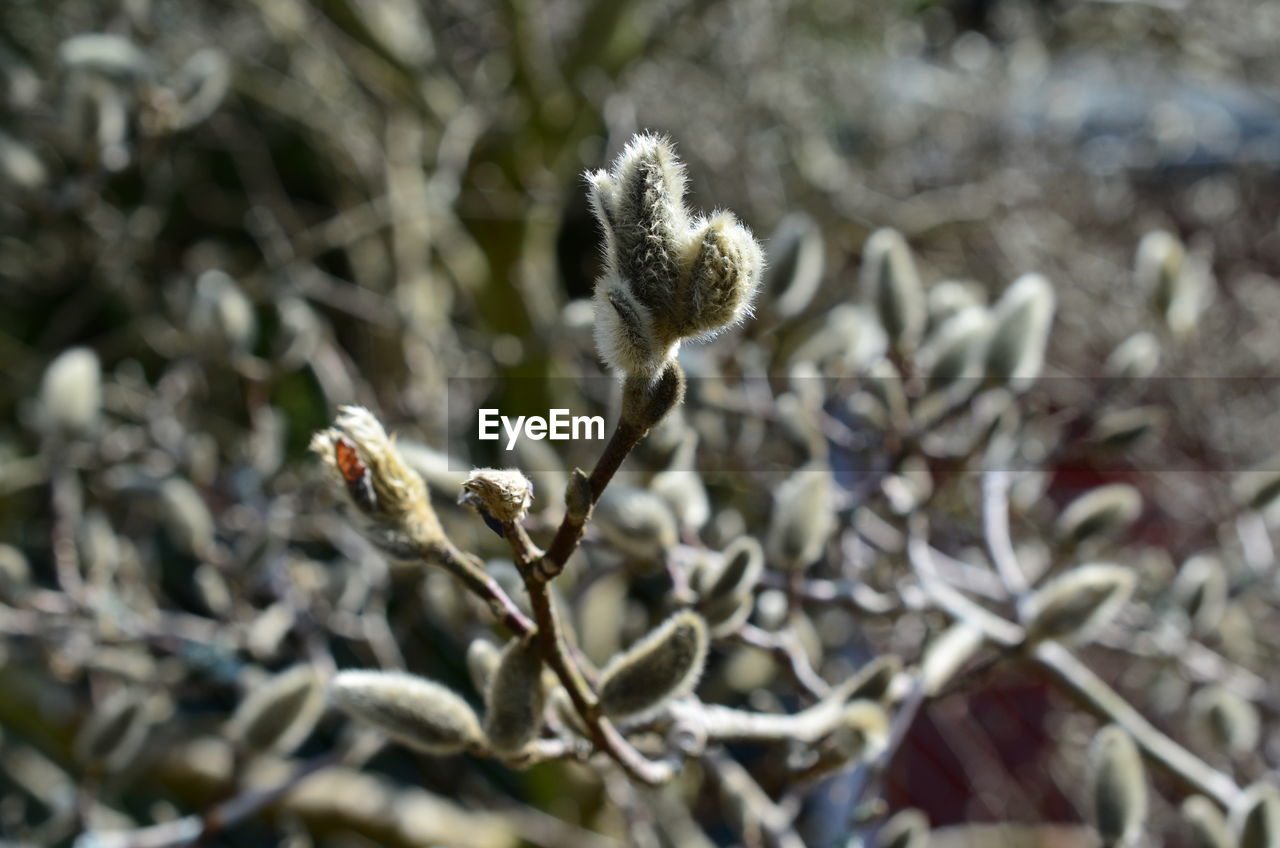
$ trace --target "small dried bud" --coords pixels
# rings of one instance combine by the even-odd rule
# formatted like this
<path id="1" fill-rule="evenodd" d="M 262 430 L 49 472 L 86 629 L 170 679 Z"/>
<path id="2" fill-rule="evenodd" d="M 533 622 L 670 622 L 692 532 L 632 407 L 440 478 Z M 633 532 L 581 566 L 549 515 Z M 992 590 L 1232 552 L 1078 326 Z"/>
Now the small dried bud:
<path id="1" fill-rule="evenodd" d="M 500 755 L 513 755 L 519 753 L 538 733 L 542 725 L 545 701 L 542 683 L 542 660 L 537 638 L 513 639 L 503 651 L 487 691 L 484 729 L 491 748 Z"/>
<path id="2" fill-rule="evenodd" d="M 908 351 L 914 350 L 923 332 L 926 315 L 926 302 L 918 273 L 906 242 L 897 231 L 882 228 L 871 235 L 864 247 L 861 272 L 861 285 L 866 302 L 873 305 L 891 343 L 899 350 Z"/>
<path id="3" fill-rule="evenodd" d="M 881 827 L 875 842 L 877 848 L 925 848 L 929 840 L 929 827 L 927 817 L 918 809 L 904 809 L 893 816 Z"/>
<path id="4" fill-rule="evenodd" d="M 1135 275 L 1139 288 L 1147 293 L 1153 314 L 1176 336 L 1186 335 L 1194 326 L 1199 308 L 1198 295 L 1193 277 L 1188 273 L 1185 248 L 1177 238 L 1165 231 L 1153 231 L 1142 238 L 1137 251 Z"/>
<path id="5" fill-rule="evenodd" d="M 599 681 L 600 702 L 605 713 L 614 718 L 638 718 L 655 712 L 670 700 L 682 697 L 693 691 L 701 674 L 708 649 L 707 625 L 699 615 L 689 611 L 683 611 L 675 614 L 626 651 L 614 657 L 602 670 Z"/>
<path id="6" fill-rule="evenodd" d="M 160 497 L 164 510 L 167 530 L 174 543 L 185 552 L 196 557 L 208 557 L 213 547 L 215 532 L 214 519 L 200 494 L 192 484 L 184 479 L 175 477 L 165 480 L 160 489 Z"/>
<path id="7" fill-rule="evenodd" d="M 436 682 L 405 673 L 370 671 L 344 671 L 336 675 L 330 687 L 330 698 L 335 705 L 352 717 L 366 723 L 402 744 L 435 755 L 445 756 L 480 747 L 483 736 L 479 721 L 471 707 L 456 693 Z"/>
<path id="8" fill-rule="evenodd" d="M 1200 689 L 1192 698 L 1188 706 L 1193 725 L 1197 734 L 1208 748 L 1242 754 L 1257 750 L 1261 728 L 1261 722 L 1258 710 L 1252 703 L 1224 686 L 1215 684 Z"/>
<path id="9" fill-rule="evenodd" d="M 227 731 L 229 737 L 248 751 L 287 754 L 296 749 L 311 733 L 323 712 L 324 706 L 323 688 L 314 669 L 306 665 L 298 665 L 272 677 L 262 684 L 251 688 L 229 721 Z"/>
<path id="10" fill-rule="evenodd" d="M 1235 848 L 1235 841 L 1228 828 L 1226 818 L 1214 803 L 1204 796 L 1197 795 L 1186 799 L 1181 806 L 1181 813 L 1187 824 L 1186 834 L 1190 841 L 1191 848 Z"/>
<path id="11" fill-rule="evenodd" d="M 492 642 L 485 638 L 476 638 L 469 644 L 466 656 L 467 666 L 470 678 L 475 689 L 481 693 L 487 692 L 494 673 L 498 665 L 501 655 L 501 650 Z"/>
<path id="12" fill-rule="evenodd" d="M 799 571 L 807 568 L 821 559 L 827 542 L 836 527 L 831 474 L 825 467 L 813 464 L 798 470 L 780 487 L 768 535 L 768 548 L 770 556 L 780 568 L 790 571 Z"/>
<path id="13" fill-rule="evenodd" d="M 498 522 L 517 522 L 524 519 L 533 500 L 532 483 L 517 469 L 502 470 L 486 468 L 480 468 L 472 471 L 462 485 L 463 492 L 458 502 L 469 505 Z"/>
<path id="14" fill-rule="evenodd" d="M 1018 391 L 1026 390 L 1040 376 L 1055 307 L 1055 295 L 1051 284 L 1044 276 L 1029 274 L 1021 277 L 1010 286 L 993 309 L 993 328 L 986 346 L 984 369 L 988 378 Z"/>
<path id="15" fill-rule="evenodd" d="M 64 351 L 50 363 L 43 376 L 40 397 L 42 424 L 57 433 L 68 436 L 82 436 L 91 433 L 98 423 L 102 402 L 101 367 L 97 354 L 88 348 L 80 347 Z"/>
<path id="16" fill-rule="evenodd" d="M 1147 812 L 1147 793 L 1145 773 L 1140 753 L 1130 736 L 1120 727 L 1112 725 L 1099 730 L 1091 746 L 1089 758 L 1094 824 L 1105 848 L 1115 848 L 1132 844 L 1140 837 Z"/>
<path id="17" fill-rule="evenodd" d="M 1058 538 L 1075 544 L 1097 537 L 1114 537 L 1122 532 L 1137 519 L 1142 509 L 1142 499 L 1136 489 L 1130 485 L 1117 483 L 1097 487 L 1076 498 L 1061 513 L 1056 524 L 1055 531 Z"/>
<path id="18" fill-rule="evenodd" d="M 1120 380 L 1143 380 L 1154 374 L 1159 365 L 1161 353 L 1159 341 L 1152 332 L 1142 331 L 1130 336 L 1120 343 L 1112 352 L 1104 364 L 1104 373 L 1109 377 Z"/>
<path id="19" fill-rule="evenodd" d="M 675 517 L 664 500 L 650 491 L 636 487 L 615 484 L 605 490 L 594 510 L 594 523 L 609 544 L 626 555 L 642 563 L 659 563 L 665 560 L 666 554 L 679 541 Z"/>
<path id="20" fill-rule="evenodd" d="M 404 559 L 419 556 L 444 538 L 443 531 L 431 506 L 425 484 L 420 476 L 409 467 L 379 421 L 365 408 L 347 405 L 341 409 L 333 427 L 316 433 L 311 442 L 311 450 L 320 456 L 331 479 L 369 521 L 371 539 L 390 554 Z"/>
<path id="21" fill-rule="evenodd" d="M 628 375 L 623 384 L 620 424 L 630 427 L 640 434 L 646 433 L 660 422 L 676 407 L 682 402 L 685 391 L 685 374 L 677 362 L 670 360 L 656 378 Z"/>
<path id="22" fill-rule="evenodd" d="M 583 524 L 590 517 L 593 507 L 593 493 L 589 476 L 579 468 L 574 468 L 566 487 L 565 498 L 566 515 L 571 519 Z"/>
<path id="23" fill-rule="evenodd" d="M 1271 784 L 1258 782 L 1244 791 L 1232 806 L 1229 817 L 1230 827 L 1235 836 L 1238 848 L 1272 848 L 1280 843 L 1280 789 Z"/>
<path id="24" fill-rule="evenodd" d="M 606 271 L 595 286 L 597 350 L 609 365 L 628 374 L 651 377 L 659 373 L 683 339 L 711 335 L 746 315 L 764 266 L 762 251 L 750 232 L 725 211 L 693 222 L 684 204 L 685 174 L 669 140 L 644 133 L 633 138 L 608 172 L 598 171 L 588 175 L 592 205 L 606 237 Z"/>
<path id="25" fill-rule="evenodd" d="M 1027 628 L 1029 641 L 1052 639 L 1086 640 L 1095 630 L 1109 622 L 1128 600 L 1134 587 L 1135 579 L 1132 570 L 1113 564 L 1089 564 L 1077 567 L 1051 580 L 1021 604 L 1021 617 Z"/>
<path id="26" fill-rule="evenodd" d="M 92 713 L 78 735 L 74 746 L 80 761 L 110 773 L 121 771 L 133 761 L 145 743 L 150 725 L 145 699 L 139 691 L 119 689 L 107 697 Z"/>
<path id="27" fill-rule="evenodd" d="M 764 290 L 768 292 L 777 315 L 784 320 L 794 317 L 807 307 L 820 287 L 824 268 L 824 248 L 822 235 L 813 219 L 801 213 L 791 213 L 782 220 L 768 241 L 768 266 L 764 275 Z"/>
<path id="28" fill-rule="evenodd" d="M 1208 554 L 1199 554 L 1189 558 L 1179 570 L 1172 589 L 1175 600 L 1187 615 L 1196 633 L 1207 634 L 1216 628 L 1226 609 L 1228 590 L 1225 568 L 1220 559 Z"/>

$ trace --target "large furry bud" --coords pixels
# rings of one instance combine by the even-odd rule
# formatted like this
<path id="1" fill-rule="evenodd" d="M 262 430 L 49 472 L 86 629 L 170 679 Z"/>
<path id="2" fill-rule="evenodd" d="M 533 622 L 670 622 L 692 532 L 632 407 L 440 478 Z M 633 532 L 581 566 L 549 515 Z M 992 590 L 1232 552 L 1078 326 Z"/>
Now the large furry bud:
<path id="1" fill-rule="evenodd" d="M 370 671 L 345 671 L 336 675 L 330 686 L 330 698 L 339 709 L 407 746 L 435 755 L 455 754 L 467 749 L 480 747 L 483 737 L 479 721 L 471 707 L 458 695 L 439 683 L 405 673 Z"/>
<path id="2" fill-rule="evenodd" d="M 616 718 L 635 718 L 650 714 L 672 699 L 682 697 L 692 691 L 700 677 L 708 648 L 707 624 L 695 612 L 683 611 L 672 616 L 630 648 L 612 659 L 601 672 L 599 686 L 601 704 L 606 714 Z"/>

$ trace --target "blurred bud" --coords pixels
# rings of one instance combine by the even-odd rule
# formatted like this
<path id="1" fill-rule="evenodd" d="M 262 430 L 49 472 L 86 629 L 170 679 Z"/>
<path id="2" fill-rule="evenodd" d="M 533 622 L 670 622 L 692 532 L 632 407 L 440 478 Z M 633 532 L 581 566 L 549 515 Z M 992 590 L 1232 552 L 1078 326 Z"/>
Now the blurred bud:
<path id="1" fill-rule="evenodd" d="M 229 721 L 227 735 L 245 750 L 256 753 L 272 752 L 286 756 L 303 743 L 321 717 L 324 707 L 323 688 L 315 671 L 309 665 L 298 665 L 273 676 L 265 682 L 250 689 Z"/>
<path id="2" fill-rule="evenodd" d="M 1239 848 L 1273 848 L 1280 843 L 1280 792 L 1275 785 L 1260 782 L 1252 785 L 1241 794 L 1232 806 L 1229 818 L 1230 827 L 1235 836 Z"/>
<path id="3" fill-rule="evenodd" d="M 1195 693 L 1188 704 L 1192 723 L 1197 734 L 1210 750 L 1224 750 L 1235 755 L 1257 751 L 1261 728 L 1261 720 L 1258 710 L 1251 702 L 1222 685 L 1213 684 L 1204 687 Z"/>
<path id="4" fill-rule="evenodd" d="M 657 473 L 650 483 L 649 488 L 666 502 L 677 519 L 681 529 L 695 533 L 705 525 L 710 516 L 710 504 L 706 489 L 699 474 L 688 470 L 668 470 Z"/>
<path id="5" fill-rule="evenodd" d="M 1158 369 L 1161 353 L 1160 343 L 1153 333 L 1141 331 L 1128 337 L 1113 350 L 1104 364 L 1104 374 L 1114 379 L 1125 380 L 1142 380 L 1151 376 Z"/>
<path id="6" fill-rule="evenodd" d="M 794 317 L 806 308 L 820 288 L 824 267 L 824 247 L 822 235 L 815 222 L 804 213 L 791 213 L 782 220 L 768 241 L 768 266 L 765 271 L 763 288 L 772 300 L 777 315 L 784 320 Z"/>
<path id="7" fill-rule="evenodd" d="M 593 512 L 594 523 L 609 544 L 622 553 L 642 563 L 662 563 L 667 553 L 679 541 L 675 518 L 667 504 L 661 497 L 647 490 L 631 486 L 614 484 L 605 490 Z"/>
<path id="8" fill-rule="evenodd" d="M 82 436 L 91 433 L 98 423 L 102 402 L 101 367 L 97 354 L 88 348 L 78 347 L 64 351 L 51 362 L 43 375 L 40 398 L 42 424 L 59 434 L 67 436 Z"/>
<path id="9" fill-rule="evenodd" d="M 233 278 L 220 270 L 210 270 L 203 273 L 196 282 L 196 295 L 192 305 L 190 322 L 192 330 L 203 335 L 219 348 L 242 354 L 251 352 L 256 342 L 258 330 L 256 314 L 252 303 Z"/>
<path id="10" fill-rule="evenodd" d="M 1105 564 L 1089 564 L 1077 567 L 1051 580 L 1026 599 L 1020 606 L 1021 617 L 1027 628 L 1028 642 L 1043 639 L 1068 639 L 1072 641 L 1085 641 L 1096 629 L 1106 625 L 1127 602 L 1132 592 L 1135 580 L 1132 570 L 1117 565 Z"/>
<path id="11" fill-rule="evenodd" d="M 0 185 L 9 186 L 20 191 L 36 191 L 46 184 L 48 177 L 47 170 L 38 156 L 25 144 L 3 132 L 0 132 Z"/>
<path id="12" fill-rule="evenodd" d="M 1097 537 L 1114 537 L 1126 530 L 1140 515 L 1142 508 L 1142 498 L 1135 488 L 1127 484 L 1116 483 L 1097 487 L 1079 496 L 1068 505 L 1059 516 L 1055 526 L 1055 534 L 1059 539 L 1076 544 Z"/>
<path id="13" fill-rule="evenodd" d="M 992 311 L 993 326 L 984 355 L 984 372 L 989 379 L 1008 385 L 1016 391 L 1026 390 L 1040 376 L 1055 308 L 1055 297 L 1052 285 L 1044 276 L 1029 273 L 1019 278 L 1007 289 Z"/>
<path id="14" fill-rule="evenodd" d="M 971 308 L 984 306 L 984 292 L 982 285 L 974 281 L 944 280 L 936 283 L 929 288 L 926 295 L 927 314 L 926 333 L 933 334 L 954 315 Z"/>
<path id="15" fill-rule="evenodd" d="M 213 115 L 224 99 L 231 83 L 231 69 L 227 56 L 217 49 L 205 48 L 194 52 L 178 71 L 172 82 L 172 87 L 180 103 L 181 110 L 176 129 L 180 130 L 189 128 L 203 122 Z"/>
<path id="16" fill-rule="evenodd" d="M 963 621 L 957 621 L 928 642 L 925 648 L 920 671 L 927 695 L 936 695 L 985 644 L 984 634 L 978 627 Z"/>
<path id="17" fill-rule="evenodd" d="M 218 567 L 208 562 L 201 562 L 193 572 L 193 583 L 202 602 L 208 611 L 220 618 L 229 618 L 234 604 L 231 592 L 223 575 Z"/>
<path id="18" fill-rule="evenodd" d="M 1142 237 L 1137 250 L 1135 276 L 1140 290 L 1146 292 L 1154 315 L 1176 336 L 1186 335 L 1194 326 L 1199 308 L 1198 297 L 1194 279 L 1188 271 L 1185 248 L 1176 237 L 1164 231 L 1154 231 Z"/>
<path id="19" fill-rule="evenodd" d="M 566 515 L 570 518 L 581 523 L 587 520 L 593 510 L 593 494 L 589 476 L 579 468 L 574 468 L 566 487 L 565 497 Z"/>
<path id="20" fill-rule="evenodd" d="M 1167 421 L 1167 415 L 1162 408 L 1153 406 L 1145 406 L 1129 409 L 1106 412 L 1097 419 L 1090 431 L 1087 439 L 1099 449 L 1120 451 L 1130 449 L 1138 442 L 1148 435 L 1163 429 Z"/>
<path id="21" fill-rule="evenodd" d="M 1186 824 L 1186 834 L 1190 841 L 1190 848 L 1236 848 L 1235 841 L 1228 828 L 1226 820 L 1222 813 L 1214 803 L 1204 796 L 1197 795 L 1184 800 L 1180 809 Z"/>
<path id="22" fill-rule="evenodd" d="M 698 614 L 685 610 L 672 616 L 627 650 L 611 659 L 601 672 L 599 680 L 600 703 L 605 713 L 612 717 L 634 719 L 655 712 L 670 700 L 682 697 L 692 692 L 702 672 L 708 648 L 707 626 Z"/>
<path id="23" fill-rule="evenodd" d="M 512 755 L 520 752 L 538 733 L 542 725 L 545 701 L 542 683 L 542 659 L 536 635 L 526 639 L 513 638 L 503 651 L 487 691 L 484 729 L 491 748 L 500 755 Z"/>
<path id="24" fill-rule="evenodd" d="M 463 492 L 458 502 L 471 506 L 481 513 L 499 522 L 518 522 L 524 519 L 533 500 L 532 483 L 517 469 L 502 470 L 487 468 L 473 469 L 462 485 Z"/>
<path id="25" fill-rule="evenodd" d="M 294 627 L 296 620 L 295 610 L 291 604 L 285 601 L 277 601 L 258 613 L 248 626 L 246 637 L 246 646 L 251 654 L 260 661 L 270 661 L 279 656 L 285 640 Z"/>
<path id="26" fill-rule="evenodd" d="M 396 446 L 375 416 L 363 407 L 346 406 L 341 408 L 333 427 L 316 433 L 311 442 L 311 450 L 320 456 L 331 479 L 371 523 L 371 540 L 389 553 L 400 558 L 414 558 L 439 543 L 445 536 L 433 509 L 423 479 L 407 465 Z"/>
<path id="27" fill-rule="evenodd" d="M 830 472 L 820 464 L 810 464 L 796 471 L 779 489 L 768 535 L 768 552 L 781 570 L 796 571 L 806 569 L 821 559 L 827 542 L 836 528 L 833 485 Z"/>
<path id="28" fill-rule="evenodd" d="M 0 544 L 0 602 L 16 605 L 31 585 L 31 571 L 26 557 L 18 548 L 5 544 Z"/>
<path id="29" fill-rule="evenodd" d="M 1220 558 L 1207 554 L 1199 554 L 1189 558 L 1179 570 L 1173 584 L 1173 595 L 1176 602 L 1187 615 L 1196 633 L 1207 634 L 1215 630 L 1226 609 L 1228 590 L 1225 567 Z"/>
<path id="30" fill-rule="evenodd" d="M 1280 470 L 1273 467 L 1264 470 L 1246 471 L 1238 475 L 1235 486 L 1238 502 L 1251 509 L 1261 512 L 1266 511 L 1280 499 Z M 1272 466 L 1276 465 L 1277 458 L 1273 457 L 1266 465 Z"/>
<path id="31" fill-rule="evenodd" d="M 627 426 L 642 434 L 647 432 L 663 420 L 683 400 L 685 391 L 685 374 L 675 360 L 668 362 L 656 378 L 628 375 L 623 384 L 620 424 Z"/>
<path id="32" fill-rule="evenodd" d="M 918 343 L 924 328 L 926 305 L 921 282 L 908 246 L 900 233 L 890 229 L 881 229 L 872 234 L 864 246 L 861 273 L 861 284 L 865 301 L 873 305 L 891 343 L 899 350 L 912 352 Z"/>
<path id="33" fill-rule="evenodd" d="M 1105 848 L 1116 848 L 1132 844 L 1140 837 L 1147 814 L 1147 793 L 1145 772 L 1140 753 L 1130 736 L 1120 727 L 1113 725 L 1101 729 L 1094 739 L 1089 752 L 1090 779 L 1093 802 L 1093 822 Z"/>
<path id="34" fill-rule="evenodd" d="M 469 675 L 474 688 L 481 693 L 487 692 L 494 673 L 498 665 L 501 655 L 500 649 L 486 638 L 478 638 L 471 641 L 467 650 L 466 659 Z"/>
<path id="35" fill-rule="evenodd" d="M 214 519 L 200 494 L 192 484 L 183 478 L 171 477 L 163 482 L 160 488 L 160 498 L 163 506 L 167 530 L 175 545 L 188 554 L 200 558 L 207 558 L 211 555 L 214 543 L 215 529 Z"/>
<path id="36" fill-rule="evenodd" d="M 724 552 L 719 567 L 706 573 L 698 572 L 696 584 L 700 597 L 698 608 L 710 626 L 713 637 L 737 631 L 748 619 L 754 606 L 754 590 L 763 571 L 763 549 L 754 538 L 744 536 L 734 541 Z"/>
<path id="37" fill-rule="evenodd" d="M 405 673 L 372 671 L 344 671 L 336 675 L 330 686 L 330 698 L 337 707 L 352 717 L 369 725 L 402 744 L 435 755 L 444 756 L 479 747 L 483 737 L 478 719 L 469 705 L 453 691 L 433 681 Z"/>
<path id="38" fill-rule="evenodd" d="M 71 70 L 89 73 L 124 82 L 134 82 L 150 76 L 152 72 L 151 59 L 134 43 L 120 36 L 109 34 L 81 34 L 67 39 L 58 46 L 58 57 L 63 66 Z"/>
<path id="39" fill-rule="evenodd" d="M 606 268 L 595 289 L 597 351 L 611 367 L 633 375 L 652 377 L 660 372 L 684 338 L 708 336 L 745 316 L 760 279 L 764 263 L 761 249 L 748 230 L 729 213 L 720 213 L 692 222 L 684 204 L 685 174 L 669 140 L 643 133 L 634 137 L 615 161 L 610 172 L 599 171 L 588 174 L 591 202 L 606 239 Z"/>
<path id="40" fill-rule="evenodd" d="M 905 809 L 892 816 L 881 828 L 875 840 L 876 848 L 925 848 L 929 841 L 929 826 L 927 817 L 918 809 Z"/>
<path id="41" fill-rule="evenodd" d="M 969 380 L 979 375 L 981 370 L 980 357 L 991 328 L 991 317 L 987 310 L 980 306 L 974 306 L 960 311 L 948 319 L 927 340 L 920 356 L 921 364 L 927 374 L 927 386 L 930 391 L 945 391 L 963 380 Z"/>
<path id="42" fill-rule="evenodd" d="M 866 309 L 859 305 L 844 303 L 829 310 L 819 327 L 808 335 L 788 358 L 788 363 L 813 362 L 823 374 L 837 369 L 855 372 L 860 371 L 883 355 L 888 345 L 887 335 L 877 319 Z"/>
<path id="43" fill-rule="evenodd" d="M 77 735 L 75 747 L 78 758 L 86 764 L 110 773 L 119 772 L 132 763 L 146 741 L 150 725 L 144 693 L 129 689 L 118 689 L 97 705 Z"/>
<path id="44" fill-rule="evenodd" d="M 826 740 L 838 750 L 845 762 L 866 761 L 876 758 L 883 752 L 889 740 L 890 728 L 890 718 L 882 706 L 871 700 L 854 700 L 845 705 L 835 727 Z"/>

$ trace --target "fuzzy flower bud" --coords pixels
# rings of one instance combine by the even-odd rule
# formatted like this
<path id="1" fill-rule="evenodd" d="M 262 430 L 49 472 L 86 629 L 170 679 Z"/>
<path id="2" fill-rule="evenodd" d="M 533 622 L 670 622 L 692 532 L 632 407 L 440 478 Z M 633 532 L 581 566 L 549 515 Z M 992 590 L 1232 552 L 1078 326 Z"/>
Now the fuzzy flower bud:
<path id="1" fill-rule="evenodd" d="M 765 272 L 765 288 L 773 302 L 774 309 L 780 318 L 789 319 L 803 311 L 810 303 L 820 287 L 824 268 L 824 247 L 822 235 L 815 222 L 803 213 L 793 213 L 782 220 L 769 240 L 769 265 Z"/>
<path id="2" fill-rule="evenodd" d="M 120 689 L 110 695 L 96 708 L 78 734 L 75 744 L 76 752 L 81 761 L 109 772 L 121 771 L 131 763 L 144 745 L 150 725 L 146 702 L 139 692 L 127 689 Z"/>
<path id="3" fill-rule="evenodd" d="M 88 348 L 78 347 L 65 351 L 53 360 L 44 373 L 40 395 L 42 424 L 59 433 L 74 436 L 85 435 L 94 429 L 100 417 L 102 395 L 101 382 L 101 366 L 97 354 Z"/>
<path id="4" fill-rule="evenodd" d="M 1020 608 L 1021 617 L 1027 628 L 1028 640 L 1057 639 L 1085 640 L 1093 631 L 1109 622 L 1124 605 L 1133 591 L 1135 579 L 1132 571 L 1121 566 L 1108 564 L 1089 564 L 1080 566 L 1056 577 L 1027 598 Z"/>
<path id="5" fill-rule="evenodd" d="M 1266 783 L 1255 783 L 1243 792 L 1233 805 L 1228 818 L 1239 848 L 1271 848 L 1280 842 L 1280 790 L 1274 785 Z"/>
<path id="6" fill-rule="evenodd" d="M 1197 795 L 1189 798 L 1181 805 L 1181 813 L 1187 824 L 1187 834 L 1191 848 L 1234 848 L 1235 842 L 1228 829 L 1226 820 L 1222 813 L 1214 803 L 1204 796 Z"/>
<path id="7" fill-rule="evenodd" d="M 726 211 L 692 221 L 684 202 L 685 172 L 669 140 L 644 133 L 633 138 L 608 172 L 598 171 L 588 175 L 592 205 L 605 235 L 605 272 L 596 285 L 595 331 L 599 353 L 611 367 L 630 374 L 655 376 L 674 355 L 682 339 L 706 337 L 741 320 L 748 311 L 763 270 L 763 253 L 751 233 Z"/>
<path id="8" fill-rule="evenodd" d="M 822 556 L 828 540 L 835 529 L 836 519 L 833 504 L 832 481 L 830 472 L 823 467 L 812 465 L 796 471 L 779 489 L 776 506 L 768 533 L 768 551 L 780 568 L 790 571 L 803 570 L 817 562 Z"/>
<path id="9" fill-rule="evenodd" d="M 1118 483 L 1097 487 L 1076 498 L 1063 510 L 1056 524 L 1056 534 L 1061 539 L 1077 543 L 1093 538 L 1118 535 L 1136 520 L 1142 509 L 1142 500 L 1139 492 L 1130 485 Z"/>
<path id="10" fill-rule="evenodd" d="M 602 670 L 599 681 L 600 700 L 605 713 L 615 718 L 636 718 L 651 714 L 672 699 L 683 697 L 692 691 L 701 675 L 708 648 L 707 626 L 700 616 L 690 611 L 683 611 L 675 614 L 626 651 L 614 657 Z"/>
<path id="11" fill-rule="evenodd" d="M 1021 391 L 1027 389 L 1040 375 L 1055 307 L 1055 296 L 1051 283 L 1041 275 L 1029 274 L 1021 277 L 1010 286 L 993 309 L 994 326 L 986 347 L 985 372 L 988 378 Z"/>
<path id="12" fill-rule="evenodd" d="M 347 406 L 341 409 L 333 426 L 314 435 L 310 446 L 322 459 L 331 478 L 369 522 L 370 538 L 393 556 L 407 558 L 417 556 L 443 539 L 443 531 L 431 506 L 425 483 L 405 462 L 393 440 L 373 414 L 363 407 Z"/>
<path id="13" fill-rule="evenodd" d="M 1176 336 L 1186 335 L 1195 325 L 1199 308 L 1197 286 L 1187 268 L 1185 248 L 1179 239 L 1166 231 L 1153 231 L 1143 237 L 1137 249 L 1135 273 L 1138 285 L 1148 296 L 1152 312 Z"/>
<path id="14" fill-rule="evenodd" d="M 441 756 L 459 753 L 470 748 L 479 748 L 483 737 L 479 722 L 473 710 L 460 696 L 441 684 L 406 673 L 369 671 L 344 671 L 335 676 L 330 687 L 330 699 L 341 710 L 401 743 L 424 752 Z"/>
<path id="15" fill-rule="evenodd" d="M 536 637 L 529 639 L 514 639 L 503 651 L 487 688 L 484 729 L 491 748 L 501 754 L 516 754 L 532 740 L 541 728 L 545 701 L 542 683 L 542 661 L 538 643 Z"/>
<path id="16" fill-rule="evenodd" d="M 228 725 L 228 735 L 247 750 L 258 752 L 270 751 L 285 755 L 297 748 L 309 735 L 322 714 L 324 706 L 323 689 L 315 672 L 309 665 L 299 665 L 274 676 L 261 685 L 251 689 L 233 715 Z"/>
<path id="17" fill-rule="evenodd" d="M 893 229 L 881 229 L 872 234 L 863 249 L 862 284 L 864 297 L 874 308 L 889 338 L 896 348 L 906 351 L 913 350 L 918 343 L 924 328 L 927 311 L 926 300 L 911 253 L 903 237 Z"/>

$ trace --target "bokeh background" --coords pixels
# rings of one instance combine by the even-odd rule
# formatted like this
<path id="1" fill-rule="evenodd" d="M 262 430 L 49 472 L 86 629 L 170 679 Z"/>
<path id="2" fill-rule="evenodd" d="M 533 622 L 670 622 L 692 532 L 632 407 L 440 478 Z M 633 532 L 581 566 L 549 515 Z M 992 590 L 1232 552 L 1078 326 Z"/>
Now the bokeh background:
<path id="1" fill-rule="evenodd" d="M 692 206 L 733 209 L 771 249 L 800 215 L 821 233 L 821 288 L 786 322 L 770 310 L 793 268 L 774 264 L 756 322 L 690 354 L 691 376 L 717 376 L 743 345 L 767 354 L 741 370 L 784 374 L 789 355 L 855 290 L 862 242 L 881 226 L 904 233 L 928 284 L 961 279 L 993 297 L 1021 272 L 1040 271 L 1054 281 L 1059 302 L 1042 403 L 1059 411 L 1087 407 L 1108 353 L 1150 319 L 1132 267 L 1139 238 L 1157 228 L 1179 235 L 1205 298 L 1193 337 L 1171 353 L 1143 400 L 1168 411 L 1164 436 L 1121 459 L 1072 456 L 1043 483 L 1050 505 L 1100 482 L 1129 481 L 1149 503 L 1125 541 L 1132 551 L 1169 562 L 1214 544 L 1233 501 L 1229 471 L 1258 467 L 1275 449 L 1280 312 L 1280 52 L 1280 7 L 1263 0 L 953 0 L 949 2 L 488 0 L 3 0 L 0 12 L 0 564 L 0 838 L 18 844 L 69 845 L 85 821 L 148 823 L 201 809 L 221 791 L 186 745 L 217 727 L 261 675 L 307 658 L 321 664 L 402 666 L 465 686 L 464 652 L 477 620 L 446 580 L 399 574 L 336 517 L 306 444 L 345 402 L 376 408 L 426 472 L 448 521 L 484 554 L 503 555 L 473 518 L 450 507 L 461 467 L 504 460 L 448 416 L 482 397 L 495 407 L 608 406 L 609 396 L 576 383 L 600 378 L 586 305 L 601 256 L 581 174 L 606 165 L 635 131 L 668 133 L 688 165 Z M 1061 751 L 1090 732 L 1036 676 L 1015 667 L 925 709 L 882 788 L 886 807 L 921 807 L 937 826 L 1006 821 L 1061 826 L 998 844 L 1083 845 L 1078 778 Z M 522 774 L 470 759 L 441 763 L 389 748 L 365 765 L 380 781 L 424 790 L 416 815 L 463 822 L 431 836 L 438 844 L 591 844 L 581 827 L 620 838 L 629 826 L 609 800 L 618 791 L 575 766 L 549 765 Z M 157 730 L 139 765 L 98 787 L 88 813 L 73 732 L 121 680 L 154 691 Z M 325 826 L 324 813 L 287 808 L 244 824 L 216 845 L 394 845 L 390 832 Z M 828 624 L 850 664 L 928 624 L 913 615 L 899 620 Z M 768 515 L 769 479 L 748 469 L 707 479 L 714 503 L 748 517 Z M 1127 679 L 1134 691 L 1159 691 L 1149 708 L 1172 723 L 1188 683 L 1165 666 Z M 816 802 L 807 826 L 814 845 L 842 845 L 848 815 L 836 787 Z M 768 708 L 771 674 L 742 661 L 741 679 L 718 682 L 724 696 Z M 735 844 L 709 790 L 688 789 L 688 808 L 716 844 Z M 1242 664 L 1260 669 L 1278 644 L 1258 623 L 1239 644 Z M 554 515 L 561 469 L 545 455 L 526 457 Z M 93 351 L 51 390 L 50 362 L 77 346 Z M 327 719 L 302 752 L 313 755 L 340 743 L 343 724 Z M 625 623 L 625 588 L 608 582 L 594 601 Z M 628 638 L 599 620 L 582 626 L 606 647 Z M 1108 679 L 1124 679 L 1123 660 L 1103 652 Z M 712 545 L 736 526 L 729 518 L 706 531 Z M 195 763 L 163 757 L 166 742 Z"/>

